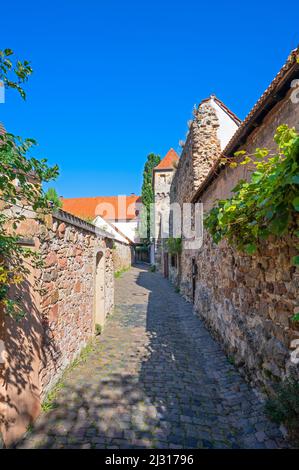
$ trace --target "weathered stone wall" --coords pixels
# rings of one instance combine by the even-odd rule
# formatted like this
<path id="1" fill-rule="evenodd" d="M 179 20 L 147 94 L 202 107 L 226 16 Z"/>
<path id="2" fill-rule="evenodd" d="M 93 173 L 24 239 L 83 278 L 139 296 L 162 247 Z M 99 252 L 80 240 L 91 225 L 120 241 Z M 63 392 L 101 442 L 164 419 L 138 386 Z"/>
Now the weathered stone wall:
<path id="1" fill-rule="evenodd" d="M 170 190 L 170 202 L 177 202 L 182 205 L 185 202 L 190 202 L 193 195 L 196 190 L 204 180 L 210 169 L 220 153 L 220 143 L 217 136 L 217 132 L 219 125 L 218 117 L 214 108 L 207 103 L 202 103 L 194 113 L 194 119 L 192 120 L 188 134 Z"/>
<path id="2" fill-rule="evenodd" d="M 254 256 L 250 256 L 238 253 L 224 241 L 217 245 L 213 243 L 210 236 L 205 231 L 203 247 L 195 258 L 198 268 L 194 304 L 197 311 L 212 331 L 223 344 L 228 353 L 233 356 L 237 365 L 242 366 L 247 375 L 253 383 L 263 386 L 271 387 L 271 381 L 283 377 L 291 365 L 290 360 L 290 349 L 291 341 L 299 337 L 298 328 L 291 319 L 296 310 L 299 282 L 299 276 L 291 262 L 291 258 L 294 254 L 294 241 L 287 239 L 269 241 L 262 246 L 258 254 Z"/>
<path id="3" fill-rule="evenodd" d="M 120 271 L 127 268 L 133 264 L 134 260 L 134 249 L 132 245 L 127 244 L 116 241 L 114 241 L 112 254 L 113 252 L 113 260 L 114 272 Z"/>
<path id="4" fill-rule="evenodd" d="M 19 324 L 0 312 L 0 332 L 5 344 L 5 362 L 0 371 L 1 382 L 0 387 L 0 430 L 7 445 L 22 435 L 31 421 L 36 418 L 40 410 L 40 403 L 50 389 L 60 378 L 64 370 L 76 357 L 94 334 L 95 327 L 96 291 L 96 263 L 100 252 L 104 258 L 104 317 L 112 312 L 114 304 L 114 269 L 112 253 L 113 243 L 111 239 L 97 236 L 95 227 L 60 210 L 58 215 L 46 217 L 44 222 L 33 217 L 22 222 L 19 231 L 22 236 L 32 241 L 35 247 L 41 254 L 44 264 L 40 270 L 31 269 L 31 273 L 15 294 L 21 296 L 26 316 Z"/>
<path id="5" fill-rule="evenodd" d="M 256 255 L 250 256 L 237 252 L 224 241 L 217 245 L 213 243 L 208 233 L 204 231 L 203 247 L 198 250 L 182 251 L 180 267 L 179 286 L 182 293 L 190 302 L 194 298 L 195 309 L 218 339 L 251 381 L 265 389 L 270 389 L 274 381 L 282 378 L 291 370 L 298 374 L 298 367 L 291 363 L 292 341 L 299 337 L 299 326 L 290 319 L 298 309 L 298 297 L 299 279 L 298 270 L 291 263 L 291 259 L 296 253 L 294 240 L 288 238 L 267 240 L 260 248 Z M 299 128 L 299 106 L 294 104 L 287 98 L 278 103 L 249 137 L 243 146 L 249 153 L 258 147 L 274 147 L 273 138 L 276 128 L 283 123 Z M 248 178 L 249 174 L 248 169 L 243 166 L 234 169 L 227 167 L 221 171 L 217 178 L 210 184 L 202 195 L 201 199 L 205 214 L 212 208 L 216 200 L 230 197 L 232 189 L 241 178 Z M 190 172 L 176 172 L 176 194 L 182 194 L 190 184 Z M 195 277 L 195 290 L 193 294 L 192 269 L 192 258 L 197 266 L 197 273 Z"/>
<path id="6" fill-rule="evenodd" d="M 217 137 L 217 131 L 219 127 L 219 123 L 215 109 L 207 103 L 202 103 L 197 110 L 194 111 L 194 118 L 190 124 L 190 128 L 170 190 L 170 204 L 177 203 L 180 205 L 182 212 L 181 220 L 183 225 L 188 223 L 187 218 L 189 217 L 187 213 L 183 217 L 183 203 L 190 203 L 193 195 L 205 178 L 214 162 L 220 154 L 220 143 Z M 187 298 L 192 298 L 192 257 L 196 256 L 197 250 L 189 250 L 185 253 L 184 249 L 180 257 L 179 269 L 174 269 L 170 267 L 169 274 L 171 281 L 176 285 L 180 287 L 180 292 Z M 170 234 L 173 234 L 172 218 L 170 218 Z"/>
<path id="7" fill-rule="evenodd" d="M 40 248 L 44 262 L 44 269 L 42 269 L 41 288 L 43 292 L 41 305 L 46 327 L 51 331 L 52 343 L 45 345 L 47 352 L 46 360 L 41 371 L 41 380 L 42 392 L 45 393 L 50 389 L 64 369 L 71 362 L 92 336 L 94 329 L 96 253 L 100 251 L 104 253 L 105 261 L 105 317 L 113 310 L 113 269 L 112 250 L 108 248 L 106 240 L 97 238 L 95 234 L 63 221 L 53 218 L 53 223 L 43 235 Z"/>
<path id="8" fill-rule="evenodd" d="M 154 216 L 155 224 L 155 262 L 157 270 L 163 272 L 164 270 L 164 263 L 163 258 L 165 249 L 164 236 L 169 233 L 169 221 L 170 199 L 170 190 L 175 170 L 166 170 L 163 171 L 159 170 L 155 170 L 154 181 L 154 192 L 155 212 Z"/>

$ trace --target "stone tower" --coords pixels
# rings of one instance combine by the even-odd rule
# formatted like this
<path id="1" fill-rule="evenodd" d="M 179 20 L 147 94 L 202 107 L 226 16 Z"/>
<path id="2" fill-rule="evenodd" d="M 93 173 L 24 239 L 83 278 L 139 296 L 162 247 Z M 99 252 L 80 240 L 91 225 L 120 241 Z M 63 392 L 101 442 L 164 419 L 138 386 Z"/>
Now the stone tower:
<path id="1" fill-rule="evenodd" d="M 170 187 L 179 161 L 179 157 L 175 151 L 171 148 L 163 159 L 153 170 L 153 185 L 155 206 L 154 215 L 155 232 L 154 239 L 154 262 L 158 270 L 162 272 L 166 277 L 168 274 L 168 260 L 164 259 L 168 256 L 165 250 L 165 234 L 167 237 L 169 224 L 170 198 Z"/>

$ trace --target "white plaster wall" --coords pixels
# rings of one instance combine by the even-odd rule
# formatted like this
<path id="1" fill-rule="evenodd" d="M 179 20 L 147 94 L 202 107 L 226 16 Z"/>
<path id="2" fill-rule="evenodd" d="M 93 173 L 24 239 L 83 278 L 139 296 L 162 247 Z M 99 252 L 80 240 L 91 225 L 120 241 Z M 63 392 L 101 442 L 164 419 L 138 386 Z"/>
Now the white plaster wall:
<path id="1" fill-rule="evenodd" d="M 222 151 L 226 146 L 238 128 L 238 126 L 232 118 L 215 102 L 212 97 L 208 102 L 216 111 L 217 116 L 219 120 L 219 127 L 217 131 L 217 136 L 220 142 Z"/>
<path id="2" fill-rule="evenodd" d="M 138 228 L 139 220 L 135 219 L 131 221 L 116 221 L 112 224 L 116 227 L 133 242 L 135 243 L 139 242 L 138 232 Z"/>
<path id="3" fill-rule="evenodd" d="M 113 225 L 104 220 L 102 217 L 99 216 L 98 215 L 94 221 L 95 226 L 107 232 L 112 235 L 114 240 L 119 241 L 125 244 L 129 244 L 128 240 L 120 234 L 114 229 Z"/>

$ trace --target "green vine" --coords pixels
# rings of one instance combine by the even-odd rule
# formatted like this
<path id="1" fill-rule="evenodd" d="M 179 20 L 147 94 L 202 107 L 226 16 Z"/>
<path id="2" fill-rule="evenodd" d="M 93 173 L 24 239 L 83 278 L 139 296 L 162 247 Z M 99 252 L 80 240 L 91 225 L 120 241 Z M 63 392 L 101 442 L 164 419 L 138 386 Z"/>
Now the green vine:
<path id="1" fill-rule="evenodd" d="M 255 170 L 252 173 L 249 181 L 241 180 L 233 190 L 233 196 L 225 200 L 219 200 L 217 204 L 205 218 L 204 224 L 212 236 L 214 242 L 219 243 L 223 238 L 238 249 L 251 255 L 255 253 L 261 240 L 266 240 L 270 235 L 280 237 L 287 234 L 293 237 L 299 237 L 299 135 L 294 128 L 290 128 L 286 125 L 282 125 L 277 128 L 274 138 L 278 148 L 276 152 L 272 153 L 266 148 L 258 148 L 251 156 L 244 151 L 236 152 L 235 157 L 242 157 L 242 161 L 238 164 L 234 159 L 230 159 L 230 167 L 234 168 L 240 165 L 248 165 Z M 299 255 L 292 257 L 292 263 L 299 266 Z M 297 314 L 293 319 L 299 319 Z"/>
<path id="2" fill-rule="evenodd" d="M 167 239 L 167 246 L 168 250 L 171 255 L 178 254 L 180 254 L 182 250 L 182 239 L 180 238 L 175 238 L 171 237 Z"/>
<path id="3" fill-rule="evenodd" d="M 272 155 L 268 149 L 257 149 L 253 155 L 247 155 L 245 151 L 237 152 L 234 156 L 245 156 L 239 165 L 254 165 L 256 169 L 252 174 L 249 182 L 241 180 L 233 190 L 234 196 L 228 199 L 218 201 L 217 206 L 212 209 L 205 219 L 205 226 L 210 232 L 216 244 L 225 237 L 233 245 L 249 254 L 255 254 L 259 240 L 266 239 L 271 235 L 281 236 L 287 233 L 299 235 L 298 227 L 299 197 L 299 136 L 295 129 L 290 129 L 286 124 L 278 127 L 274 139 L 278 146 L 278 152 Z M 299 255 L 293 258 L 294 264 L 299 264 Z M 232 161 L 229 166 L 236 167 L 239 163 Z"/>

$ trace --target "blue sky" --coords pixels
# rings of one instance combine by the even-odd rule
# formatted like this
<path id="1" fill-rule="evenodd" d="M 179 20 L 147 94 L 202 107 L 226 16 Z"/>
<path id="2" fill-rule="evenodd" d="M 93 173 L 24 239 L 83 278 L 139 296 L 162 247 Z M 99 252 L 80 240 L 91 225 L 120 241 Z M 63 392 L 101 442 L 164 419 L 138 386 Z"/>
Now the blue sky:
<path id="1" fill-rule="evenodd" d="M 298 24 L 299 3 L 289 0 L 284 8 L 283 4 L 268 1 L 234 2 L 202 2 L 194 0 L 175 1 L 155 0 L 148 1 L 56 0 L 49 2 L 15 0 L 1 4 L 1 48 L 12 48 L 20 58 L 30 60 L 35 73 L 26 87 L 27 100 L 24 104 L 14 92 L 6 92 L 6 104 L 0 104 L 0 119 L 8 130 L 24 137 L 33 137 L 40 143 L 35 155 L 48 158 L 49 162 L 59 164 L 60 176 L 53 185 L 61 196 L 68 197 L 140 193 L 143 166 L 148 152 L 155 152 L 163 156 L 171 146 L 179 152 L 179 139 L 184 140 L 193 106 L 213 92 L 242 119 L 246 115 L 285 61 L 289 53 L 299 43 Z"/>

